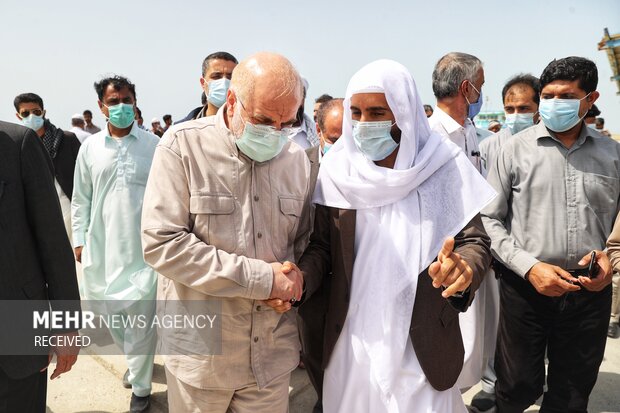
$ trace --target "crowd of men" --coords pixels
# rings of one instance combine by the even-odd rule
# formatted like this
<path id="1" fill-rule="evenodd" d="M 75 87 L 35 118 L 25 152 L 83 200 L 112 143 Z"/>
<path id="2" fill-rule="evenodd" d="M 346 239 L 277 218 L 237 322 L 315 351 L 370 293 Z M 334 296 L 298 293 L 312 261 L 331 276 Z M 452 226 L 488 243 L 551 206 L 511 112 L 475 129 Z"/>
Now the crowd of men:
<path id="1" fill-rule="evenodd" d="M 452 52 L 438 60 L 431 77 L 436 106 L 423 105 L 410 72 L 400 63 L 383 59 L 365 65 L 351 77 L 344 99 L 324 94 L 316 99 L 312 118 L 303 107 L 310 86 L 288 59 L 275 53 L 259 52 L 240 62 L 230 53 L 218 52 L 205 57 L 200 75 L 203 103 L 175 124 L 168 114 L 145 129 L 134 83 L 122 76 L 105 77 L 94 84 L 99 109 L 108 121 L 102 130 L 93 124 L 90 110 L 73 116 L 67 132 L 49 122 L 41 96 L 23 93 L 13 100 L 20 126 L 0 121 L 0 229 L 3 241 L 0 300 L 86 300 L 131 302 L 114 309 L 118 315 L 155 314 L 155 299 L 169 303 L 190 301 L 207 311 L 213 301 L 222 306 L 221 353 L 194 354 L 201 332 L 181 328 L 157 337 L 155 330 L 129 326 L 109 328 L 114 343 L 126 353 L 127 368 L 122 385 L 132 389 L 130 412 L 149 410 L 155 348 L 176 349 L 164 355 L 170 412 L 287 412 L 290 374 L 302 361 L 318 397 L 314 412 L 468 412 L 460 393 L 482 381 L 482 388 L 468 407 L 474 412 L 523 412 L 544 393 L 541 412 L 585 412 L 604 354 L 607 334 L 616 335 L 618 300 L 612 293 L 612 273 L 620 271 L 620 145 L 597 125 L 598 73 L 594 63 L 582 57 L 555 58 L 539 75 L 515 74 L 501 89 L 506 121 L 494 134 L 473 123 L 482 106 L 485 77 L 483 62 L 471 54 Z M 57 360 L 52 379 L 70 370 L 77 359 L 78 347 L 53 346 L 48 356 L 0 356 L 0 411 L 45 412 L 47 367 L 54 353 Z M 75 260 L 82 268 L 80 297 Z M 156 309 L 172 315 L 175 305 Z M 52 332 L 76 336 L 76 329 Z"/>

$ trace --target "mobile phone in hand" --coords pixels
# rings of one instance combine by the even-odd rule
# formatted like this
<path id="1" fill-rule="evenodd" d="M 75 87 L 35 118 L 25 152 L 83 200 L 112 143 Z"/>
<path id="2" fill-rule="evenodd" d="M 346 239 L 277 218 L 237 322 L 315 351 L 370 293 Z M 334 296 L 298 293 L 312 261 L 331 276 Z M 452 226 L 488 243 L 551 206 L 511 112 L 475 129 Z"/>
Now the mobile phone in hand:
<path id="1" fill-rule="evenodd" d="M 588 269 L 588 274 L 587 276 L 592 279 L 597 277 L 600 267 L 596 262 L 596 252 L 592 250 L 590 257 L 590 261 Z"/>

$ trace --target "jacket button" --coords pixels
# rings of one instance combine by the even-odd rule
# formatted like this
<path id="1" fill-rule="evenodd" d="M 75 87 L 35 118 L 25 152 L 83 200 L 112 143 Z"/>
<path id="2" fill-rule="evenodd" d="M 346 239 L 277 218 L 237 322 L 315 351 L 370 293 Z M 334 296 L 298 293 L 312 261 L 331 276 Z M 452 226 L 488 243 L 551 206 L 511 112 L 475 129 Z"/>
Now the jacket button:
<path id="1" fill-rule="evenodd" d="M 254 341 L 255 343 L 258 342 L 259 338 L 258 337 L 254 337 Z"/>
<path id="2" fill-rule="evenodd" d="M 261 311 L 261 306 L 260 305 L 256 307 L 257 312 L 258 311 Z"/>
<path id="3" fill-rule="evenodd" d="M 257 233 L 257 238 L 260 238 L 258 239 L 262 238 L 262 233 L 260 232 Z"/>
<path id="4" fill-rule="evenodd" d="M 254 201 L 259 201 L 259 196 L 257 195 L 254 196 Z"/>

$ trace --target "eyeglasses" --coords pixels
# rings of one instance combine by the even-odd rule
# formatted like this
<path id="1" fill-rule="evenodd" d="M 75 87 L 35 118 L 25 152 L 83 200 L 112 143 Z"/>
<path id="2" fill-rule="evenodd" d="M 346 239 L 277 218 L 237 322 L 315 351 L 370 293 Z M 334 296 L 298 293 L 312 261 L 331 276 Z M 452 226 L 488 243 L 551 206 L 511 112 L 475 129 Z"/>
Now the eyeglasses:
<path id="1" fill-rule="evenodd" d="M 39 109 L 36 109 L 32 110 L 25 110 L 19 113 L 22 118 L 26 118 L 30 116 L 30 114 L 34 114 L 36 116 L 41 116 L 43 113 L 43 111 Z"/>
<path id="2" fill-rule="evenodd" d="M 291 137 L 299 133 L 301 128 L 292 126 L 288 127 L 282 127 L 281 130 L 277 130 L 274 126 L 262 124 L 255 124 L 252 122 L 246 121 L 261 129 L 266 133 L 280 133 L 286 136 Z M 249 113 L 240 99 L 237 97 L 238 102 L 240 103 L 244 111 L 249 114 Z"/>

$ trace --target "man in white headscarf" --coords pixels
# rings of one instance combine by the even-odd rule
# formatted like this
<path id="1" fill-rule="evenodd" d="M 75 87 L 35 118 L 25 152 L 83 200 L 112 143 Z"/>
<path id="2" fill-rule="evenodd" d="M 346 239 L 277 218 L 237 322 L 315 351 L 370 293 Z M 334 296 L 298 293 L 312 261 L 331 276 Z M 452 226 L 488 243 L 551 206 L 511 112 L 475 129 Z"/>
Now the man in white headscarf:
<path id="1" fill-rule="evenodd" d="M 464 350 L 458 322 L 458 313 L 468 308 L 490 262 L 489 241 L 478 213 L 494 196 L 494 192 L 472 165 L 460 148 L 445 138 L 432 134 L 412 77 L 402 65 L 387 59 L 368 64 L 354 75 L 347 88 L 342 136 L 323 160 L 314 197 L 317 204 L 315 227 L 310 243 L 299 262 L 305 278 L 305 301 L 318 289 L 324 274 L 332 272 L 330 297 L 325 326 L 323 408 L 327 412 L 467 412 L 459 391 L 454 385 L 462 367 Z"/>

